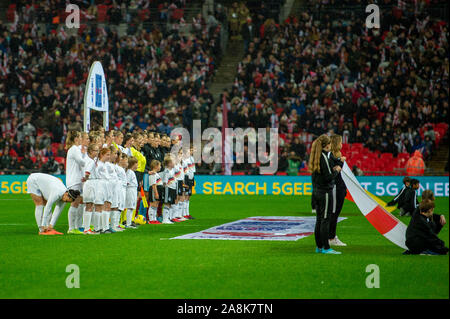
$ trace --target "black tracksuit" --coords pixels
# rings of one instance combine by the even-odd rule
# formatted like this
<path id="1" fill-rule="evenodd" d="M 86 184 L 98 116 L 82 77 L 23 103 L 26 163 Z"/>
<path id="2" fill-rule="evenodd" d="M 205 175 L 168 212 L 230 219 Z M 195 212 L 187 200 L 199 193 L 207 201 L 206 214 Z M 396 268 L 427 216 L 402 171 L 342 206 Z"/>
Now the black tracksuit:
<path id="1" fill-rule="evenodd" d="M 333 189 L 335 185 L 335 179 L 338 174 L 339 173 L 333 170 L 333 163 L 329 156 L 329 152 L 322 151 L 320 162 L 320 172 L 313 172 L 312 176 L 313 192 L 314 201 L 316 204 L 316 212 L 315 239 L 317 248 L 329 249 L 329 237 L 330 221 L 333 217 L 332 216 L 334 209 L 335 203 L 333 200 Z"/>
<path id="2" fill-rule="evenodd" d="M 416 190 L 411 187 L 407 187 L 404 192 L 404 194 L 401 205 L 399 203 L 398 208 L 402 210 L 404 214 L 408 213 L 412 215 L 418 206 L 419 204 L 417 197 L 417 193 Z"/>
<path id="3" fill-rule="evenodd" d="M 387 206 L 393 206 L 398 205 L 399 210 L 402 207 L 404 199 L 405 192 L 407 188 L 410 188 L 410 186 L 408 186 L 404 185 L 400 191 L 391 201 L 387 203 Z"/>
<path id="4" fill-rule="evenodd" d="M 347 192 L 347 188 L 343 179 L 342 178 L 341 173 L 338 173 L 335 180 L 335 186 L 333 190 L 333 195 L 335 203 L 335 209 L 330 220 L 330 224 L 329 239 L 335 238 L 338 219 L 344 203 Z M 342 168 L 344 163 L 340 159 L 336 158 L 330 151 L 330 158 L 333 165 L 330 165 L 331 167 L 338 166 Z"/>
<path id="5" fill-rule="evenodd" d="M 434 215 L 430 219 L 420 213 L 417 209 L 413 214 L 413 215 L 406 231 L 406 244 L 411 254 L 419 254 L 428 250 L 440 254 L 446 254 L 449 250 L 441 239 L 438 238 L 437 233 L 442 227 L 439 220 L 441 215 Z"/>

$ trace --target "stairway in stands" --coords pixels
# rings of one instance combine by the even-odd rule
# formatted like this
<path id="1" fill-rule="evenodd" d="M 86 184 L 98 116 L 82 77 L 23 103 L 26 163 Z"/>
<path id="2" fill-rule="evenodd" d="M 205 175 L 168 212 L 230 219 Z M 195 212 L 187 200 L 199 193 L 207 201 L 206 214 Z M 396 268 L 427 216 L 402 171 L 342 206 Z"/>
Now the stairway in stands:
<path id="1" fill-rule="evenodd" d="M 219 102 L 220 95 L 224 89 L 230 90 L 234 82 L 237 70 L 238 64 L 242 61 L 244 54 L 244 46 L 243 41 L 239 38 L 234 39 L 230 39 L 228 42 L 227 48 L 224 54 L 219 67 L 213 79 L 209 88 L 210 93 L 214 96 L 215 105 L 212 106 L 210 116 L 210 125 L 215 125 L 214 119 L 216 111 L 216 107 Z"/>
<path id="2" fill-rule="evenodd" d="M 426 170 L 425 175 L 441 175 L 445 173 L 445 167 L 448 161 L 449 155 L 449 148 L 448 141 L 449 143 L 448 131 L 446 135 L 442 140 L 438 148 L 432 155 L 431 159 L 426 162 Z"/>

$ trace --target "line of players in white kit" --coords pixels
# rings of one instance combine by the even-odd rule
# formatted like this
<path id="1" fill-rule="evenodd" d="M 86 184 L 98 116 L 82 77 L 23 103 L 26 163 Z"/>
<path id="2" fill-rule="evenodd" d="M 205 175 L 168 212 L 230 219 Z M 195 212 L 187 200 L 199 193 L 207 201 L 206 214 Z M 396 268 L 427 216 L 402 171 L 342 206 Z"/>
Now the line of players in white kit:
<path id="1" fill-rule="evenodd" d="M 72 202 L 68 214 L 69 234 L 98 234 L 119 232 L 129 228 L 138 227 L 133 221 L 139 194 L 139 183 L 135 172 L 138 168 L 138 159 L 132 156 L 129 147 L 119 146 L 113 142 L 105 144 L 101 132 L 90 134 L 79 132 L 70 132 L 65 145 L 69 147 L 66 160 L 66 182 L 67 188 L 63 189 L 57 182 L 50 183 L 55 190 L 53 195 L 46 195 L 53 191 L 46 189 L 52 176 L 40 173 L 30 175 L 28 190 L 36 205 L 35 215 L 39 228 L 39 235 L 52 235 L 61 234 L 53 228 L 65 202 Z M 160 223 L 157 218 L 157 208 L 161 201 L 164 205 L 162 212 L 162 223 L 169 224 L 186 220 L 190 217 L 189 210 L 189 201 L 194 183 L 195 165 L 192 155 L 193 149 L 184 150 L 180 148 L 178 154 L 166 153 L 162 164 L 157 160 L 152 160 L 150 164 L 150 170 L 145 176 L 148 180 L 149 189 L 148 198 L 150 204 L 148 212 L 150 225 Z M 52 196 L 52 204 L 59 201 L 57 215 L 50 218 L 49 208 L 41 209 L 42 205 Z M 123 225 L 119 223 L 121 219 L 125 221 Z M 161 172 L 161 164 L 165 168 Z"/>

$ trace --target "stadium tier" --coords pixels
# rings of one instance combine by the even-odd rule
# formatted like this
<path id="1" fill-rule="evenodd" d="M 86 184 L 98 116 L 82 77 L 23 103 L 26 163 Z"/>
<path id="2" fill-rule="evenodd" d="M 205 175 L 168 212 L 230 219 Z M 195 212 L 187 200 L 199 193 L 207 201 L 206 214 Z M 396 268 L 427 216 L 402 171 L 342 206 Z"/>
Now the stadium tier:
<path id="1" fill-rule="evenodd" d="M 51 169 L 59 173 L 64 171 L 64 138 L 69 130 L 81 129 L 84 86 L 90 64 L 95 58 L 103 64 L 108 83 L 111 111 L 111 127 L 128 132 L 147 129 L 169 134 L 174 127 L 183 126 L 191 129 L 193 119 L 200 119 L 203 127 L 221 120 L 222 100 L 216 100 L 208 90 L 225 51 L 221 46 L 224 29 L 227 37 L 235 31 L 242 35 L 245 46 L 245 56 L 236 70 L 236 79 L 227 91 L 228 127 L 272 127 L 278 129 L 280 136 L 280 164 L 278 174 L 307 174 L 307 164 L 311 143 L 319 134 L 335 132 L 342 135 L 349 163 L 357 166 L 367 174 L 402 174 L 405 162 L 413 152 L 420 149 L 425 160 L 429 159 L 447 133 L 448 99 L 448 26 L 433 6 L 446 1 L 422 1 L 419 6 L 399 6 L 397 1 L 386 1 L 380 6 L 385 20 L 391 22 L 378 29 L 364 28 L 364 15 L 356 16 L 347 8 L 366 3 L 359 1 L 319 1 L 309 0 L 306 6 L 294 11 L 283 21 L 279 21 L 280 6 L 274 6 L 272 2 L 235 3 L 223 0 L 208 17 L 195 13 L 188 22 L 178 10 L 188 9 L 194 1 L 135 1 L 131 5 L 124 1 L 102 1 L 90 6 L 81 7 L 81 27 L 76 33 L 70 33 L 61 26 L 66 16 L 64 5 L 51 7 L 44 2 L 38 4 L 25 1 L 11 3 L 6 13 L 6 23 L 0 23 L 0 91 L 1 131 L 0 144 L 2 173 L 29 170 Z M 255 171 L 257 165 L 236 164 L 232 169 L 238 173 Z M 125 34 L 120 34 L 118 25 L 129 23 Z M 204 163 L 200 170 L 219 172 Z M 210 109 L 218 106 L 220 111 L 210 116 Z M 184 32 L 185 23 L 191 25 L 190 32 Z M 238 22 L 233 21 L 233 12 L 237 12 Z"/>

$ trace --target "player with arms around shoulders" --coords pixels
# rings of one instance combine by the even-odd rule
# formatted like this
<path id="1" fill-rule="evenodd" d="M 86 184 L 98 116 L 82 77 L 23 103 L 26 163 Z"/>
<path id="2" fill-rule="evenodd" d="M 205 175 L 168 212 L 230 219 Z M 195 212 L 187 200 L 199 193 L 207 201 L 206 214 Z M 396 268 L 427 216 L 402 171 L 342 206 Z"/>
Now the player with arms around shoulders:
<path id="1" fill-rule="evenodd" d="M 82 195 L 83 184 L 82 183 L 86 154 L 86 147 L 82 145 L 83 137 L 80 131 L 70 131 L 67 137 L 66 144 L 67 153 L 66 160 L 66 182 L 67 188 L 79 191 Z M 81 225 L 83 213 L 83 199 L 81 196 L 71 203 L 68 214 L 68 221 L 69 225 L 68 234 L 83 234 L 79 229 Z M 88 143 L 88 137 L 86 137 Z"/>
<path id="2" fill-rule="evenodd" d="M 61 180 L 54 176 L 42 173 L 32 173 L 27 180 L 27 193 L 30 194 L 35 204 L 35 216 L 37 224 L 39 228 L 39 235 L 61 235 L 63 234 L 53 229 L 61 212 L 64 209 L 65 203 L 70 203 L 76 200 L 80 196 L 80 192 L 77 190 L 68 190 Z M 53 205 L 55 205 L 53 212 L 51 212 Z"/>

